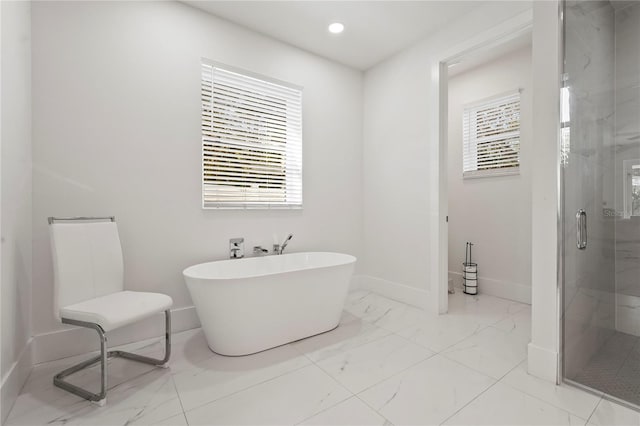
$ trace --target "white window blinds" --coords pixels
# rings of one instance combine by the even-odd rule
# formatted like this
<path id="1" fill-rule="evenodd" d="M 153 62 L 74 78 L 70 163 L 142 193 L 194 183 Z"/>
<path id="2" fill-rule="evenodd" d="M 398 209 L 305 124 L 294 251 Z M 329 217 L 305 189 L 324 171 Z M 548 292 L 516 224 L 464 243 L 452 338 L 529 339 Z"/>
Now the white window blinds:
<path id="1" fill-rule="evenodd" d="M 202 178 L 202 196 L 203 208 L 302 208 L 302 93 L 300 88 L 215 64 L 203 61 L 201 90 L 202 100 Z"/>
<path id="2" fill-rule="evenodd" d="M 519 91 L 502 95 L 464 106 L 463 117 L 463 177 L 474 177 L 518 173 L 520 156 L 520 94 Z"/>

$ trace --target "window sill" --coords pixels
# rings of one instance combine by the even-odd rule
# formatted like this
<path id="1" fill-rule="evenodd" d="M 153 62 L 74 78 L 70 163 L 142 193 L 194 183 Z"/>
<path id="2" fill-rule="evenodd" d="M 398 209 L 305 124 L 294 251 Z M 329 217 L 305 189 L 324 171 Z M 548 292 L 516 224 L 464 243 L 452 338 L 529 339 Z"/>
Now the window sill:
<path id="1" fill-rule="evenodd" d="M 463 179 L 471 179 L 492 177 L 511 176 L 520 174 L 519 167 L 510 167 L 512 168 L 498 169 L 493 169 L 477 171 L 463 172 Z"/>
<path id="2" fill-rule="evenodd" d="M 260 205 L 252 206 L 232 205 L 227 206 L 202 206 L 202 210 L 301 210 L 303 209 L 302 205 Z"/>

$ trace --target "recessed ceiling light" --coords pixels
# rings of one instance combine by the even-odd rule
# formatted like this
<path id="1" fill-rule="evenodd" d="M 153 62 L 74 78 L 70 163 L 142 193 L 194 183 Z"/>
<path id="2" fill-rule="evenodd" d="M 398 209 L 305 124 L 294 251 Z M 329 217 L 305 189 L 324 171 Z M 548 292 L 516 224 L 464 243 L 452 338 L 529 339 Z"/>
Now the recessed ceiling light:
<path id="1" fill-rule="evenodd" d="M 338 22 L 333 22 L 335 23 L 331 23 L 328 27 L 329 32 L 336 34 L 342 33 L 344 30 L 344 26 L 343 24 Z"/>

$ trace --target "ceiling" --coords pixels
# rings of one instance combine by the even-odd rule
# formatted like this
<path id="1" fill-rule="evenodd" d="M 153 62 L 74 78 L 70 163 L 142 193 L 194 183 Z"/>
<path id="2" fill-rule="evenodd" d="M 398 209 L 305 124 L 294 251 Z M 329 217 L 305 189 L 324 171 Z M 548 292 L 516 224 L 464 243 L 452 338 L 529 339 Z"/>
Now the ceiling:
<path id="1" fill-rule="evenodd" d="M 357 69 L 365 70 L 421 39 L 434 33 L 462 14 L 466 14 L 483 3 L 479 1 L 267 1 L 219 1 L 185 0 L 184 3 L 266 35 L 316 54 Z M 345 25 L 344 33 L 338 35 L 330 34 L 327 29 L 328 24 L 338 21 Z"/>

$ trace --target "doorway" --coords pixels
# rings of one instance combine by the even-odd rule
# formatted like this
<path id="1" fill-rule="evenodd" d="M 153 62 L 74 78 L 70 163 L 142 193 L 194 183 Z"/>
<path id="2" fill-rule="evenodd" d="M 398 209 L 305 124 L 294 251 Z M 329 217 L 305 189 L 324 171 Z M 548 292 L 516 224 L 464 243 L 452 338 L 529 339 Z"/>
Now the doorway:
<path id="1" fill-rule="evenodd" d="M 436 125 L 431 126 L 432 131 L 431 139 L 439 141 L 430 145 L 430 152 L 433 162 L 430 191 L 431 195 L 431 215 L 429 223 L 432 237 L 431 244 L 430 264 L 435 266 L 430 271 L 432 301 L 433 310 L 442 314 L 448 311 L 449 261 L 449 236 L 448 209 L 449 199 L 447 182 L 449 171 L 448 155 L 449 145 L 449 124 L 448 119 L 449 113 L 448 98 L 449 86 L 448 81 L 449 65 L 471 62 L 481 54 L 503 47 L 517 39 L 531 34 L 533 18 L 531 10 L 509 20 L 443 53 L 432 69 L 431 100 L 431 118 Z"/>

